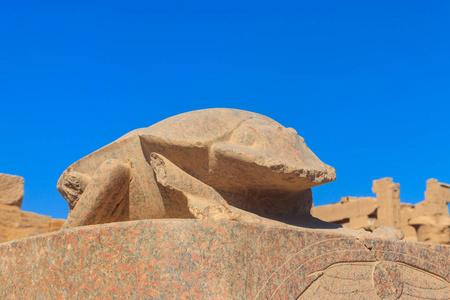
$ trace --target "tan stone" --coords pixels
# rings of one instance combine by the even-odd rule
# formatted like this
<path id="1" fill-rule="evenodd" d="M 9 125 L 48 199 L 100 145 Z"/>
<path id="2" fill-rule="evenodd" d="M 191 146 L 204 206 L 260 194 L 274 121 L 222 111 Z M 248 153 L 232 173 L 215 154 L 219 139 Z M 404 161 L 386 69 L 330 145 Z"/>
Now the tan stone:
<path id="1" fill-rule="evenodd" d="M 0 204 L 0 243 L 27 237 L 59 230 L 65 220 L 57 219 L 53 219 L 50 217 L 31 212 L 21 211 L 19 207 L 8 205 Z"/>
<path id="2" fill-rule="evenodd" d="M 399 228 L 400 226 L 400 185 L 397 183 L 393 183 L 393 178 L 382 178 L 384 179 L 374 180 L 373 185 L 372 191 L 377 195 L 378 208 L 377 215 L 377 227 L 382 226 L 386 226 L 390 227 Z"/>
<path id="3" fill-rule="evenodd" d="M 0 204 L 12 205 L 20 208 L 22 204 L 24 193 L 24 178 L 19 176 L 4 174 L 0 173 Z"/>
<path id="4" fill-rule="evenodd" d="M 21 211 L 20 207 L 22 205 L 24 193 L 24 178 L 14 175 L 0 174 L 0 243 L 4 242 L 59 230 L 64 222 L 64 220 L 54 219 L 50 217 L 30 212 Z"/>
<path id="5" fill-rule="evenodd" d="M 435 179 L 431 179 L 427 180 L 427 188 L 425 194 L 425 200 L 414 205 L 400 202 L 400 185 L 393 182 L 392 178 L 384 178 L 373 181 L 373 192 L 376 193 L 377 198 L 371 198 L 343 197 L 340 203 L 315 207 L 311 211 L 312 215 L 323 220 L 336 223 L 347 226 L 354 229 L 366 229 L 372 231 L 377 228 L 383 226 L 395 228 L 403 231 L 405 240 L 412 241 L 431 242 L 445 244 L 450 244 L 450 217 L 448 209 L 448 205 L 450 202 L 450 186 Z"/>
<path id="6" fill-rule="evenodd" d="M 135 130 L 71 165 L 61 176 L 57 185 L 58 190 L 67 201 L 71 210 L 64 228 L 128 220 L 167 218 L 229 219 L 247 221 L 264 222 L 268 219 L 298 223 L 302 216 L 308 216 L 312 205 L 311 188 L 335 179 L 335 172 L 333 168 L 321 162 L 308 147 L 294 129 L 284 127 L 270 118 L 254 113 L 231 109 L 208 109 L 183 114 L 169 118 L 149 127 Z"/>
<path id="7" fill-rule="evenodd" d="M 404 233 L 400 230 L 390 227 L 381 226 L 379 227 L 373 231 L 373 236 L 375 237 L 387 239 L 400 240 L 404 238 Z"/>
<path id="8" fill-rule="evenodd" d="M 404 234 L 404 240 L 409 241 L 418 241 L 417 233 L 415 228 L 413 226 L 407 225 L 405 225 L 400 228 L 400 229 Z"/>
<path id="9" fill-rule="evenodd" d="M 450 193 L 448 184 L 441 183 L 434 179 L 428 179 L 427 182 L 427 188 L 425 192 L 425 200 L 419 203 L 415 206 L 416 210 L 414 217 L 425 215 L 448 215 L 448 208 L 447 206 L 450 202 Z"/>
<path id="10" fill-rule="evenodd" d="M 363 216 L 358 216 L 351 218 L 350 218 L 349 222 L 344 226 L 347 226 L 351 228 L 361 228 L 365 229 L 369 227 L 370 226 L 369 219 L 367 215 L 361 215 Z"/>
<path id="11" fill-rule="evenodd" d="M 369 229 L 372 227 L 368 216 L 375 212 L 378 206 L 376 198 L 370 197 L 363 197 L 359 198 L 355 197 L 343 197 L 339 203 L 314 207 L 311 210 L 311 215 L 324 221 L 336 223 L 356 229 Z"/>

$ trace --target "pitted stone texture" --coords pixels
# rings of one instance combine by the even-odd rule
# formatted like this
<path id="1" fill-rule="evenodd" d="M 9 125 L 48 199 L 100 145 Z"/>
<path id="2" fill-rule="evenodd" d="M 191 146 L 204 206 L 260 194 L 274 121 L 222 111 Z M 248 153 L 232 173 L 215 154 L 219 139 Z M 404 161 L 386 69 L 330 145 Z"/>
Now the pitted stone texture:
<path id="1" fill-rule="evenodd" d="M 403 286 L 402 277 L 400 272 L 396 264 L 391 262 L 381 261 L 374 264 L 373 273 L 373 285 L 375 289 L 378 296 L 382 299 L 399 299 L 403 291 Z"/>
<path id="2" fill-rule="evenodd" d="M 295 228 L 284 228 L 230 221 L 196 220 L 179 220 L 174 219 L 125 222 L 81 227 L 7 243 L 0 245 L 0 299 L 72 299 L 76 298 L 93 299 L 261 299 L 381 299 L 447 299 L 450 294 L 450 269 L 449 260 L 450 250 L 447 246 L 359 237 Z"/>
<path id="3" fill-rule="evenodd" d="M 294 129 L 284 127 L 270 118 L 255 113 L 232 109 L 209 109 L 186 113 L 169 118 L 147 128 L 137 129 L 74 163 L 60 177 L 57 187 L 62 196 L 68 201 L 71 212 L 68 218 L 67 227 L 93 224 L 90 216 L 97 215 L 94 224 L 125 220 L 168 218 L 201 218 L 247 220 L 246 212 L 281 221 L 285 219 L 309 214 L 312 203 L 310 188 L 334 180 L 335 172 L 333 168 L 321 162 L 308 147 Z M 122 182 L 114 189 L 122 196 L 107 204 L 100 203 L 112 201 L 104 192 L 106 186 L 117 182 Z M 115 165 L 125 164 L 129 170 L 121 173 L 101 171 L 113 169 L 108 164 L 114 161 Z M 115 212 L 99 210 L 100 206 L 118 208 Z M 177 178 L 177 181 L 168 182 L 172 178 Z"/>
<path id="4" fill-rule="evenodd" d="M 4 174 L 0 173 L 0 204 L 4 204 L 9 205 L 16 206 L 20 208 L 22 204 L 24 193 L 24 178 L 19 176 Z"/>

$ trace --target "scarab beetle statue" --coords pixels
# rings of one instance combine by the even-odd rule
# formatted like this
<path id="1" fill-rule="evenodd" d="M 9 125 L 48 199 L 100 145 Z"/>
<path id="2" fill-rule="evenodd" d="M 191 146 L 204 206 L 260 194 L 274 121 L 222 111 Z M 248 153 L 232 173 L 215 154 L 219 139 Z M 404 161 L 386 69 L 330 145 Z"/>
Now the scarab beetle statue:
<path id="1" fill-rule="evenodd" d="M 160 218 L 196 218 L 227 219 L 247 221 L 277 220 L 308 215 L 312 204 L 310 188 L 334 180 L 335 172 L 333 168 L 321 162 L 308 147 L 294 129 L 284 127 L 270 118 L 255 113 L 233 109 L 207 109 L 181 114 L 164 120 L 149 127 L 135 130 L 72 164 L 61 176 L 57 184 L 57 189 L 69 204 L 70 212 L 64 227 L 71 227 L 121 221 Z"/>

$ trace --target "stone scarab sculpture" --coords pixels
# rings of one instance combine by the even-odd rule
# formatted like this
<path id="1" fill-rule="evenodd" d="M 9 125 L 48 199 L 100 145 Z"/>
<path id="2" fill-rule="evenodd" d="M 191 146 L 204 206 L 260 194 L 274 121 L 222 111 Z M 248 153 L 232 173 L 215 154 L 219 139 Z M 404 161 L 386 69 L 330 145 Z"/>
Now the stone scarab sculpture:
<path id="1" fill-rule="evenodd" d="M 335 172 L 333 168 L 321 162 L 308 147 L 294 129 L 284 127 L 270 118 L 255 113 L 233 109 L 207 109 L 181 114 L 164 120 L 149 127 L 135 130 L 76 162 L 63 172 L 57 184 L 57 189 L 69 204 L 70 212 L 64 227 L 71 227 L 121 221 L 158 218 L 194 218 L 229 219 L 258 222 L 269 219 L 280 220 L 308 215 L 312 204 L 311 187 L 335 180 Z"/>

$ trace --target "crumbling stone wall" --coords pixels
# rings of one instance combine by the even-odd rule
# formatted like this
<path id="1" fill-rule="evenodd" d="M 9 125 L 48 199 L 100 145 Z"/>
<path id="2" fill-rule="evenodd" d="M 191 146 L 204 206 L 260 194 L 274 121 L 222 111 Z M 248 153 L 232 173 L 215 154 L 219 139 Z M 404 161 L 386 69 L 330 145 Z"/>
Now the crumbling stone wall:
<path id="1" fill-rule="evenodd" d="M 446 244 L 450 244 L 450 218 L 449 211 L 447 206 L 450 202 L 450 186 L 435 179 L 431 179 L 427 180 L 427 187 L 425 193 L 425 200 L 414 205 L 400 202 L 400 184 L 394 183 L 392 178 L 384 178 L 373 181 L 372 191 L 376 194 L 376 198 L 372 197 L 343 197 L 340 203 L 328 205 L 313 207 L 310 213 L 314 216 L 325 221 L 336 223 L 355 229 L 363 229 L 371 231 L 381 226 L 393 227 L 402 230 L 405 235 L 405 240 L 437 243 Z"/>
<path id="2" fill-rule="evenodd" d="M 17 239 L 23 238 L 34 235 L 46 233 L 59 230 L 65 220 L 57 219 L 52 219 L 51 217 L 38 214 L 31 212 L 21 211 L 21 206 L 24 194 L 24 180 L 22 177 L 5 174 L 0 174 L 0 243 Z"/>

